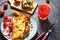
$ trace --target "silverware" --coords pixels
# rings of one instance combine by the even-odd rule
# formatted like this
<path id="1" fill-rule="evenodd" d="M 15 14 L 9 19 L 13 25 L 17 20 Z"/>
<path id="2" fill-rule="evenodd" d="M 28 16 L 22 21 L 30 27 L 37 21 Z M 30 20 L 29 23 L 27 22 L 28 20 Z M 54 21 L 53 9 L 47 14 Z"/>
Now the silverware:
<path id="1" fill-rule="evenodd" d="M 46 40 L 46 39 L 50 32 L 51 33 L 54 29 L 56 27 L 52 27 L 55 25 L 53 24 L 52 24 L 50 29 L 46 32 L 44 32 L 35 39 L 36 40 Z"/>

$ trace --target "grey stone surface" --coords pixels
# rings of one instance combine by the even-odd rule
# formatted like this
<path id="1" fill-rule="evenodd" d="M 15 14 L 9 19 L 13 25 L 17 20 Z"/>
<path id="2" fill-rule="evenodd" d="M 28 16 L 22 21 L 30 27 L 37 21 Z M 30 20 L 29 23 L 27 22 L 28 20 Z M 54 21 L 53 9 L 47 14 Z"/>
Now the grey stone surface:
<path id="1" fill-rule="evenodd" d="M 49 36 L 47 39 L 48 40 L 60 40 L 60 0 L 50 0 L 50 4 L 48 4 L 44 1 L 46 0 L 33 0 L 35 1 L 39 4 L 37 5 L 46 4 L 51 6 L 51 10 L 52 10 L 50 14 L 51 15 L 49 15 L 47 20 L 43 21 L 38 18 L 38 7 L 36 10 L 32 16 L 32 17 L 36 22 L 38 24 L 37 29 L 38 27 L 38 32 L 37 35 L 31 40 L 35 40 L 36 36 L 40 35 L 41 33 L 50 27 L 50 25 L 54 23 L 55 25 L 54 24 L 55 29 Z M 13 9 L 11 9 L 10 4 L 7 10 L 5 10 L 5 15 L 9 15 L 10 14 L 14 11 L 17 11 Z M 5 39 L 2 35 L 0 31 L 0 33 L 0 40 L 5 40 Z M 3 9 L 3 4 L 1 7 L 0 5 L 0 10 Z M 0 24 L 1 26 L 1 21 L 2 21 L 0 17 Z"/>

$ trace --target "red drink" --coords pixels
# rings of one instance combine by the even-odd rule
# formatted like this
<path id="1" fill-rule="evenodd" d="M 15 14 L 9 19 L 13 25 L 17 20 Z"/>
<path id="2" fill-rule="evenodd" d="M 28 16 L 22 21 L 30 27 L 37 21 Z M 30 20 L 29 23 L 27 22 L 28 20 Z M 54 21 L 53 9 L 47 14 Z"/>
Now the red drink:
<path id="1" fill-rule="evenodd" d="M 51 10 L 49 9 L 51 8 L 46 5 L 40 5 L 42 6 L 38 6 L 38 17 L 43 20 L 45 20 L 50 13 Z"/>

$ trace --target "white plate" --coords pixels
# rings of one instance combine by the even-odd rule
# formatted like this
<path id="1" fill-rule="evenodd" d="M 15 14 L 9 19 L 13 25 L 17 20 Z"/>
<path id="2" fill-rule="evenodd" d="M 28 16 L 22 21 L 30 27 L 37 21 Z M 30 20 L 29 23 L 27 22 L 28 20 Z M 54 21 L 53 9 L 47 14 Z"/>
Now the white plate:
<path id="1" fill-rule="evenodd" d="M 33 27 L 34 28 L 30 28 L 30 31 L 28 37 L 27 37 L 23 40 L 29 40 L 33 38 L 36 34 L 37 30 L 37 25 L 36 21 L 31 18 L 30 17 L 30 21 Z M 1 24 L 1 31 L 4 37 L 9 40 L 13 40 L 11 39 L 10 39 L 3 34 L 3 28 L 4 30 L 3 25 L 3 21 Z"/>

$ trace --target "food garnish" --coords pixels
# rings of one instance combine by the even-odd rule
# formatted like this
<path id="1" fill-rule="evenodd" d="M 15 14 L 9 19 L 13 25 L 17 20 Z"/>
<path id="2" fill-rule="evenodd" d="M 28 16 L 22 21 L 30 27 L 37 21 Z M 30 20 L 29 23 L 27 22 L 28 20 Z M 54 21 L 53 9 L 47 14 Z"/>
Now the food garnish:
<path id="1" fill-rule="evenodd" d="M 5 12 L 3 11 L 5 10 L 0 10 L 0 17 L 3 17 Z"/>
<path id="2" fill-rule="evenodd" d="M 29 33 L 29 28 L 27 26 L 24 31 L 27 33 L 28 31 Z"/>
<path id="3" fill-rule="evenodd" d="M 8 16 L 4 16 L 4 19 L 8 19 Z"/>
<path id="4" fill-rule="evenodd" d="M 33 1 L 31 0 L 25 0 L 28 2 L 26 3 L 31 3 Z"/>
<path id="5" fill-rule="evenodd" d="M 34 8 L 33 5 L 33 1 L 31 0 L 24 0 L 22 5 L 22 9 L 23 8 L 33 9 Z"/>
<path id="6" fill-rule="evenodd" d="M 46 3 L 50 3 L 50 0 L 46 0 Z"/>
<path id="7" fill-rule="evenodd" d="M 29 20 L 31 16 L 30 14 L 26 14 L 26 16 Z"/>
<path id="8" fill-rule="evenodd" d="M 11 22 L 11 18 L 7 17 L 9 16 L 4 16 L 3 22 Z"/>
<path id="9" fill-rule="evenodd" d="M 5 12 L 4 11 L 4 10 L 0 10 L 0 15 L 3 14 L 3 16 Z"/>
<path id="10" fill-rule="evenodd" d="M 8 3 L 4 3 L 4 8 L 7 8 L 8 7 Z"/>

